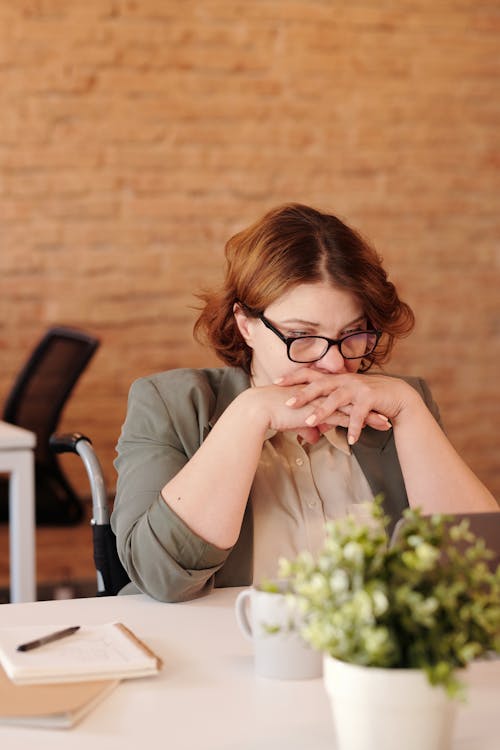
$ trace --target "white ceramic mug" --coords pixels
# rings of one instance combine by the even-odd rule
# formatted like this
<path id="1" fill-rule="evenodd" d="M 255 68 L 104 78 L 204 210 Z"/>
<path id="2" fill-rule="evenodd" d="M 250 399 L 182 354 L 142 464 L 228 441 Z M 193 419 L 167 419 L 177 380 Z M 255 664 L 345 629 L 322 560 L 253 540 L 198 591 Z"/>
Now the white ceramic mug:
<path id="1" fill-rule="evenodd" d="M 299 613 L 295 611 L 284 594 L 265 591 L 254 586 L 239 593 L 235 603 L 236 619 L 244 635 L 252 640 L 254 649 L 254 662 L 256 674 L 263 677 L 287 680 L 295 680 L 316 678 L 322 676 L 322 655 L 314 650 L 303 640 L 298 631 L 301 619 Z"/>

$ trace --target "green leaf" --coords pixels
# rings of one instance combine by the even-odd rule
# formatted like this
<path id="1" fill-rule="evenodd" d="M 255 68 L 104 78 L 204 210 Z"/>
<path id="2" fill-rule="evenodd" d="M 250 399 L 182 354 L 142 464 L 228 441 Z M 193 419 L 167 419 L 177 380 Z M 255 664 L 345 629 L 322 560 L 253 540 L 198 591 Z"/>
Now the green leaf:
<path id="1" fill-rule="evenodd" d="M 500 565 L 493 574 L 487 565 L 490 555 L 483 541 L 476 538 L 465 523 L 453 524 L 452 517 L 438 513 L 424 517 L 418 508 L 404 511 L 405 523 L 396 543 L 389 548 L 387 532 L 388 520 L 384 515 L 381 496 L 376 496 L 370 521 L 364 524 L 352 517 L 326 522 L 324 547 L 315 558 L 308 552 L 301 553 L 294 560 L 280 560 L 280 577 L 286 578 L 304 616 L 303 637 L 314 647 L 344 661 L 374 666 L 424 669 L 432 684 L 441 684 L 450 695 L 460 695 L 460 682 L 456 671 L 478 656 L 493 651 L 500 652 Z"/>

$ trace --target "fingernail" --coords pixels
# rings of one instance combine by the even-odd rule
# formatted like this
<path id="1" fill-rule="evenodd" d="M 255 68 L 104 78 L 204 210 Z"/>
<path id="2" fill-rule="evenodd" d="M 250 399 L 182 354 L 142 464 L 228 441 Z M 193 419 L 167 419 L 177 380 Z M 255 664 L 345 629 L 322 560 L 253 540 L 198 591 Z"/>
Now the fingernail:
<path id="1" fill-rule="evenodd" d="M 313 414 L 311 415 L 305 419 L 305 423 L 310 426 L 314 426 L 316 424 L 317 420 L 316 416 Z"/>
<path id="2" fill-rule="evenodd" d="M 285 405 L 289 406 L 293 406 L 296 403 L 297 399 L 296 397 L 290 397 L 285 403 Z"/>
<path id="3" fill-rule="evenodd" d="M 283 377 L 276 378 L 278 379 L 273 380 L 273 384 L 278 384 L 282 383 L 284 379 Z"/>
<path id="4" fill-rule="evenodd" d="M 349 445 L 353 445 L 356 442 L 353 436 L 352 435 L 348 435 L 347 441 Z"/>
<path id="5" fill-rule="evenodd" d="M 389 422 L 389 419 L 384 415 L 380 413 L 376 412 L 375 412 L 378 417 L 385 422 Z"/>

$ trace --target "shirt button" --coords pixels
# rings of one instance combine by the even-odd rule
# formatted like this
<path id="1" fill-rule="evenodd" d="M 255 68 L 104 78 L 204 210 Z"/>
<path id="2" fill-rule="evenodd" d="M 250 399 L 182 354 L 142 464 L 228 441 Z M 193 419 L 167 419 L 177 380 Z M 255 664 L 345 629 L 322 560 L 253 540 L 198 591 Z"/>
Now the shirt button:
<path id="1" fill-rule="evenodd" d="M 304 462 L 303 463 L 303 459 L 299 458 L 296 459 L 296 463 L 298 466 L 302 466 Z"/>

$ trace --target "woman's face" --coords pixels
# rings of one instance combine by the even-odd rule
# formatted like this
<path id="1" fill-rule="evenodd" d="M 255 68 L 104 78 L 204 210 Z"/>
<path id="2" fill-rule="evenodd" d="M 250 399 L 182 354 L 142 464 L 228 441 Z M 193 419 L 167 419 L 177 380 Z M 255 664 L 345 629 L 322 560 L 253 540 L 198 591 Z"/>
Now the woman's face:
<path id="1" fill-rule="evenodd" d="M 361 304 L 352 293 L 335 286 L 328 282 L 304 283 L 292 289 L 280 297 L 263 311 L 266 318 L 286 337 L 309 335 L 325 336 L 331 339 L 337 339 L 353 331 L 366 328 L 367 322 Z M 362 360 L 344 360 L 337 346 L 332 346 L 321 360 L 308 364 L 296 363 L 288 360 L 286 344 L 258 318 L 247 317 L 243 309 L 237 308 L 235 314 L 239 329 L 248 346 L 253 350 L 251 364 L 251 372 L 254 385 L 269 385 L 279 377 L 303 367 L 307 367 L 329 373 L 339 373 L 356 372 Z"/>

